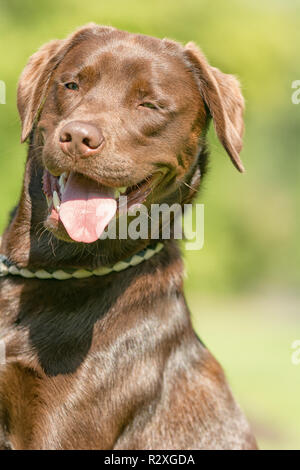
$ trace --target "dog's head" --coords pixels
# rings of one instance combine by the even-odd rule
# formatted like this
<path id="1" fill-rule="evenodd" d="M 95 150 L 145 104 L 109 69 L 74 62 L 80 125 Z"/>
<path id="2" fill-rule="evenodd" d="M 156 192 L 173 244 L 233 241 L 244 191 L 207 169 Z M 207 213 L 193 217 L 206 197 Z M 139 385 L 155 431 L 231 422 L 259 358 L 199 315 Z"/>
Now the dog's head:
<path id="1" fill-rule="evenodd" d="M 235 166 L 242 172 L 243 168 L 239 156 L 242 146 L 243 120 L 243 100 L 237 80 L 233 76 L 224 74 L 209 65 L 200 50 L 191 42 L 185 48 L 177 43 L 90 24 L 80 29 L 65 40 L 55 40 L 43 46 L 29 61 L 20 79 L 18 93 L 18 106 L 22 122 L 22 142 L 30 136 L 32 145 L 44 170 L 43 190 L 49 204 L 44 223 L 57 237 L 65 240 L 89 243 L 97 240 L 107 225 L 118 213 L 119 194 L 127 195 L 128 207 L 136 204 L 167 201 L 184 203 L 191 199 L 196 191 L 199 180 L 199 159 L 209 120 L 213 119 L 216 132 Z"/>

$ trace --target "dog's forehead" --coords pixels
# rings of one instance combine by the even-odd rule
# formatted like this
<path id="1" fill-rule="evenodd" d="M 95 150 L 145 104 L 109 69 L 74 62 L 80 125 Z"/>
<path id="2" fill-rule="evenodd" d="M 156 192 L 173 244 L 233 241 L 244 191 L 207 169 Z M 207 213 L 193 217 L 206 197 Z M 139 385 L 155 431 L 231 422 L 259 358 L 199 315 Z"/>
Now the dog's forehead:
<path id="1" fill-rule="evenodd" d="M 137 79 L 138 77 L 151 79 L 155 74 L 155 80 L 167 85 L 172 80 L 173 86 L 189 82 L 191 87 L 192 82 L 191 75 L 187 70 L 183 55 L 179 45 L 174 45 L 172 51 L 164 41 L 156 38 L 144 37 L 129 35 L 120 38 L 113 36 L 104 40 L 100 37 L 94 37 L 86 40 L 79 44 L 73 46 L 63 60 L 58 68 L 58 73 L 69 72 L 73 74 L 83 73 L 87 70 L 91 78 L 104 74 L 115 77 L 122 76 L 123 80 Z"/>

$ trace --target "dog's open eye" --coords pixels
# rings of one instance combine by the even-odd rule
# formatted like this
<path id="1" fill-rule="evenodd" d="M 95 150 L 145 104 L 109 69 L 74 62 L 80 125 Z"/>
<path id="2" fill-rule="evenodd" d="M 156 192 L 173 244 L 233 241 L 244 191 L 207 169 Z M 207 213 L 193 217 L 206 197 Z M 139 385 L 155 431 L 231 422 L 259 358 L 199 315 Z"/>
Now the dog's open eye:
<path id="1" fill-rule="evenodd" d="M 65 88 L 69 89 L 70 90 L 79 90 L 79 87 L 77 83 L 75 82 L 67 82 L 69 83 L 65 83 Z"/>
<path id="2" fill-rule="evenodd" d="M 158 105 L 157 107 L 154 103 L 148 102 L 143 102 L 145 103 L 141 103 L 140 106 L 143 107 L 156 110 L 158 109 Z"/>

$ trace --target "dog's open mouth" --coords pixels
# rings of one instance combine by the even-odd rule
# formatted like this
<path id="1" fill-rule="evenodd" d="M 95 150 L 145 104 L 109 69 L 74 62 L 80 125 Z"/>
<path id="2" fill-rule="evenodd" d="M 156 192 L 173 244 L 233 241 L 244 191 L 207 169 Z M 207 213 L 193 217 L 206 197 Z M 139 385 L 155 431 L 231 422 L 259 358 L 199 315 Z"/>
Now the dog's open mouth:
<path id="1" fill-rule="evenodd" d="M 43 190 L 47 200 L 49 212 L 48 218 L 55 223 L 61 222 L 69 236 L 73 241 L 85 243 L 92 243 L 99 239 L 107 226 L 117 213 L 122 211 L 123 206 L 122 202 L 126 200 L 126 210 L 136 204 L 142 204 L 151 192 L 153 188 L 154 177 L 150 177 L 136 185 L 125 187 L 114 188 L 100 184 L 94 180 L 76 172 L 64 173 L 57 178 L 45 169 L 43 177 Z M 120 198 L 125 195 L 127 199 Z"/>

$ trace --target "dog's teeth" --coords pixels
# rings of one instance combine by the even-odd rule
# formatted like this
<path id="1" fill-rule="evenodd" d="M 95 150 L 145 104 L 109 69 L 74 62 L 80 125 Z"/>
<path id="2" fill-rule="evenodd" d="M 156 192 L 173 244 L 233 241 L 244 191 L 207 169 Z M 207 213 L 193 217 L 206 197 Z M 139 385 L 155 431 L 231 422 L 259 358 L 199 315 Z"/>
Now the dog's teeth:
<path id="1" fill-rule="evenodd" d="M 53 203 L 54 207 L 58 212 L 60 209 L 60 199 L 56 191 L 54 191 L 53 194 Z"/>
<path id="2" fill-rule="evenodd" d="M 121 187 L 119 188 L 118 189 L 121 194 L 122 194 L 126 192 L 127 191 L 127 187 Z"/>
<path id="3" fill-rule="evenodd" d="M 62 193 L 63 193 L 65 189 L 65 185 L 67 177 L 67 175 L 65 172 L 61 174 L 58 181 L 60 186 L 61 192 Z"/>
<path id="4" fill-rule="evenodd" d="M 61 174 L 58 181 L 60 186 L 62 187 L 64 184 L 64 176 L 65 175 Z"/>
<path id="5" fill-rule="evenodd" d="M 46 197 L 48 207 L 50 207 L 52 203 L 52 197 L 47 195 L 45 195 Z"/>

